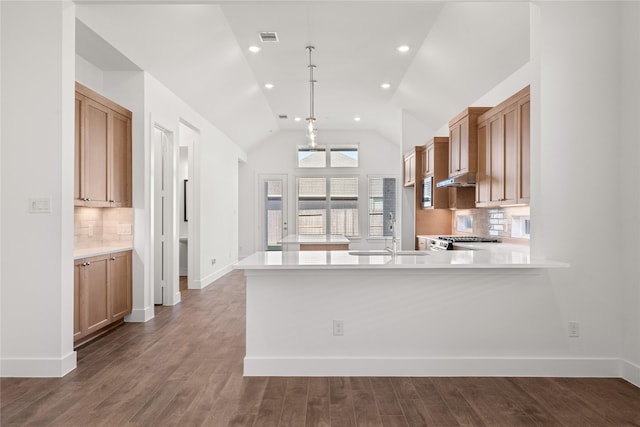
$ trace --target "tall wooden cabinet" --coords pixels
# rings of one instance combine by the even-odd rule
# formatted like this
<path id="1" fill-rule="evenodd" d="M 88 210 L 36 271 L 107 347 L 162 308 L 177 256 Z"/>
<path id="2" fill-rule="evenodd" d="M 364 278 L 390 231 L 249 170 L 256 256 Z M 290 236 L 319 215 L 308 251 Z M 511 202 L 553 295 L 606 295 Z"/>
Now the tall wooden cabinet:
<path id="1" fill-rule="evenodd" d="M 480 116 L 478 120 L 478 150 L 479 154 L 476 193 L 476 207 L 491 207 L 521 204 L 527 204 L 529 200 L 529 183 L 530 163 L 529 158 L 530 130 L 529 87 L 526 87 L 497 106 Z"/>
<path id="2" fill-rule="evenodd" d="M 105 207 L 132 207 L 131 183 L 132 179 L 131 154 L 132 128 L 131 129 L 132 113 L 124 108 L 80 84 L 76 82 L 75 107 L 75 174 L 74 197 L 76 206 Z"/>
<path id="3" fill-rule="evenodd" d="M 110 325 L 122 319 L 132 311 L 132 272 L 131 267 L 132 251 L 122 251 L 114 253 L 79 259 L 74 262 L 74 340 L 77 344 L 93 337 Z"/>

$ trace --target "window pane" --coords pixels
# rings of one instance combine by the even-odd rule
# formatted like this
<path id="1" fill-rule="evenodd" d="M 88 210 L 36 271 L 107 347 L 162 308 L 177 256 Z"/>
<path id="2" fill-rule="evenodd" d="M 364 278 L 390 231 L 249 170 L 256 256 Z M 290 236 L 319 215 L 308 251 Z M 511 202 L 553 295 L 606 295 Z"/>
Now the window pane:
<path id="1" fill-rule="evenodd" d="M 396 178 L 376 178 L 369 178 L 369 237 L 381 237 L 392 236 L 392 231 L 389 226 L 390 222 L 389 214 L 392 212 L 395 218 L 396 214 Z"/>
<path id="2" fill-rule="evenodd" d="M 358 220 L 358 177 L 351 178 L 330 178 L 330 185 L 331 225 L 330 229 L 331 234 L 337 234 L 354 237 L 359 235 Z"/>
<path id="3" fill-rule="evenodd" d="M 326 178 L 298 178 L 298 234 L 302 235 L 307 234 L 326 234 L 326 219 L 327 215 L 326 190 Z"/>
<path id="4" fill-rule="evenodd" d="M 298 147 L 298 167 L 303 168 L 326 168 L 326 148 L 321 146 L 314 149 L 304 146 L 300 146 L 302 147 Z"/>
<path id="5" fill-rule="evenodd" d="M 330 146 L 330 167 L 358 167 L 358 145 L 347 145 L 343 146 Z"/>

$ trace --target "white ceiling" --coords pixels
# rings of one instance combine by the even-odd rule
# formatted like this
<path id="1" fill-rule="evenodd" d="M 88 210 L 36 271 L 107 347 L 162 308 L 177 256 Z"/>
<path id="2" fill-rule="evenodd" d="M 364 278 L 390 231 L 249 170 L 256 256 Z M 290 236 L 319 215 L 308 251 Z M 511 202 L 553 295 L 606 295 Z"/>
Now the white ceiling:
<path id="1" fill-rule="evenodd" d="M 234 2 L 183 4 L 150 3 L 138 4 L 78 4 L 78 9 L 77 53 L 107 71 L 132 65 L 148 71 L 246 150 L 281 129 L 304 129 L 304 122 L 294 123 L 293 116 L 307 117 L 309 112 L 308 54 L 304 46 L 314 45 L 313 59 L 316 81 L 315 111 L 319 136 L 323 130 L 372 129 L 396 143 L 401 141 L 400 111 L 405 110 L 435 130 L 463 108 L 529 61 L 529 3 L 447 3 L 428 1 L 397 2 L 385 1 L 280 2 L 267 0 L 258 2 Z M 280 42 L 260 43 L 258 36 L 259 31 L 277 31 Z M 102 39 L 106 40 L 129 60 L 112 55 Z M 406 54 L 397 53 L 396 46 L 407 43 L 412 49 Z M 257 54 L 248 52 L 249 45 L 258 45 L 263 49 Z M 380 88 L 381 82 L 389 82 L 393 86 L 387 91 Z M 263 88 L 267 81 L 276 87 L 270 90 Z M 289 115 L 287 120 L 277 118 L 281 114 Z M 362 117 L 360 123 L 353 120 L 354 116 Z"/>

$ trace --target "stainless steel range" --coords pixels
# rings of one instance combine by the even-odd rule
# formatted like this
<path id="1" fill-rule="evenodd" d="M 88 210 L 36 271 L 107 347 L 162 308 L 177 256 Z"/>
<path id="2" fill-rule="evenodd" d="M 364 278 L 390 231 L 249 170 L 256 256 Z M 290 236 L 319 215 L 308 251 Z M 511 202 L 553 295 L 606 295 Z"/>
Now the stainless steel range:
<path id="1" fill-rule="evenodd" d="M 478 242 L 487 243 L 496 243 L 500 241 L 495 238 L 491 238 L 475 236 L 438 236 L 438 239 L 431 241 L 430 250 L 454 250 L 454 243 L 474 243 Z"/>

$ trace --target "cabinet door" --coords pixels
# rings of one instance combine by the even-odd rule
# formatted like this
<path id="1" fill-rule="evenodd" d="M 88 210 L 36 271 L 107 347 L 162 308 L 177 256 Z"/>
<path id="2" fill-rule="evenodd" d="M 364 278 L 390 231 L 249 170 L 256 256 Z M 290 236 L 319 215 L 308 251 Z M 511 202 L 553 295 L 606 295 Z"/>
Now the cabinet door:
<path id="1" fill-rule="evenodd" d="M 84 164 L 84 172 L 81 183 L 82 195 L 90 205 L 97 206 L 108 206 L 107 192 L 108 148 L 108 130 L 110 109 L 88 98 L 86 102 L 84 126 L 85 124 L 84 141 L 82 141 L 81 153 Z"/>
<path id="2" fill-rule="evenodd" d="M 432 175 L 434 174 L 435 156 L 435 144 L 431 144 L 426 147 L 424 152 L 424 156 L 425 156 L 424 160 L 425 170 L 425 176 Z"/>
<path id="3" fill-rule="evenodd" d="M 109 281 L 111 313 L 111 321 L 118 320 L 131 312 L 132 305 L 131 260 L 131 251 L 112 254 L 109 259 Z"/>
<path id="4" fill-rule="evenodd" d="M 87 321 L 86 328 L 86 334 L 92 333 L 98 330 L 110 322 L 108 274 L 108 266 L 109 258 L 106 256 L 87 258 L 87 263 L 83 268 L 85 269 L 80 293 L 87 292 L 83 300 L 86 301 L 86 317 Z"/>
<path id="5" fill-rule="evenodd" d="M 415 151 L 405 156 L 404 161 L 404 186 L 411 186 L 415 184 Z"/>
<path id="6" fill-rule="evenodd" d="M 109 201 L 113 207 L 131 207 L 131 120 L 113 111 L 111 123 L 111 160 L 109 170 L 110 188 Z"/>
<path id="7" fill-rule="evenodd" d="M 81 159 L 82 151 L 81 142 L 83 138 L 82 134 L 83 128 L 83 120 L 84 116 L 83 111 L 84 96 L 76 93 L 75 98 L 75 126 L 74 133 L 75 137 L 74 154 L 74 198 L 76 205 L 81 205 L 84 203 L 77 203 L 82 200 L 82 194 L 81 183 L 83 171 Z"/>
<path id="8" fill-rule="evenodd" d="M 449 151 L 449 176 L 457 175 L 460 168 L 460 152 L 461 134 L 461 130 L 460 121 L 450 128 L 450 140 Z"/>
<path id="9" fill-rule="evenodd" d="M 73 336 L 74 340 L 75 340 L 83 336 L 82 326 L 83 322 L 81 319 L 84 315 L 82 311 L 83 304 L 81 303 L 81 299 L 83 295 L 81 291 L 82 277 L 83 272 L 82 268 L 83 260 L 76 260 L 74 263 L 74 323 Z"/>
<path id="10" fill-rule="evenodd" d="M 487 122 L 483 122 L 478 125 L 478 165 L 476 187 L 476 206 L 481 207 L 486 206 L 490 199 L 491 184 L 490 177 L 490 172 L 488 168 L 490 161 L 488 158 L 490 155 L 489 145 L 487 144 L 488 136 L 488 131 Z"/>
<path id="11" fill-rule="evenodd" d="M 530 97 L 528 96 L 518 102 L 519 122 L 519 150 L 518 155 L 519 161 L 518 186 L 517 203 L 529 203 L 530 199 Z"/>
<path id="12" fill-rule="evenodd" d="M 502 115 L 503 134 L 504 142 L 503 166 L 504 174 L 504 183 L 503 194 L 501 204 L 515 204 L 517 199 L 518 179 L 518 116 L 517 105 L 513 104 L 505 109 Z"/>
<path id="13" fill-rule="evenodd" d="M 469 118 L 467 117 L 460 121 L 460 132 L 459 153 L 458 168 L 457 173 L 467 172 L 471 169 L 469 167 L 469 163 L 471 156 L 470 155 L 469 132 Z M 476 158 L 474 155 L 473 157 L 474 161 Z"/>
<path id="14" fill-rule="evenodd" d="M 498 204 L 503 199 L 504 189 L 504 172 L 503 149 L 503 139 L 501 117 L 499 114 L 492 117 L 488 120 L 488 138 L 489 154 L 487 159 L 489 163 L 488 167 L 488 171 L 490 179 L 490 196 L 489 201 L 494 205 Z"/>

